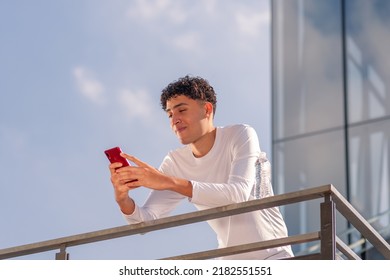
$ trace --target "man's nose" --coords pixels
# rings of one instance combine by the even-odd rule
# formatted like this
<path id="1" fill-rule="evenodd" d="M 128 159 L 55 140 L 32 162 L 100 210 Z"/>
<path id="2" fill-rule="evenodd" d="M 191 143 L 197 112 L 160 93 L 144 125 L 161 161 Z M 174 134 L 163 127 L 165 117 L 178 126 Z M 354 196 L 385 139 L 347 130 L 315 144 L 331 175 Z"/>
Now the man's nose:
<path id="1" fill-rule="evenodd" d="M 172 118 L 172 123 L 175 125 L 181 122 L 181 119 L 177 116 L 173 115 Z"/>

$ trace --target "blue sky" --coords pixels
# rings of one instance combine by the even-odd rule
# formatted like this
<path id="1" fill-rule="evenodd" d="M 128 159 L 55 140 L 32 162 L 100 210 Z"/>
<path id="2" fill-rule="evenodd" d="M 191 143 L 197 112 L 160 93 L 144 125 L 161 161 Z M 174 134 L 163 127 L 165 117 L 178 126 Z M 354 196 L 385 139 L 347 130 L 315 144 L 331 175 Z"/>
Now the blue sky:
<path id="1" fill-rule="evenodd" d="M 124 221 L 114 200 L 104 150 L 113 146 L 121 146 L 123 150 L 157 167 L 167 152 L 180 144 L 170 130 L 168 120 L 159 103 L 160 92 L 168 83 L 186 74 L 202 76 L 212 84 L 218 96 L 218 107 L 214 122 L 219 126 L 235 123 L 248 123 L 257 130 L 262 150 L 271 153 L 270 104 L 270 15 L 268 0 L 205 0 L 201 1 L 179 0 L 112 0 L 11 1 L 0 2 L 0 215 L 0 249 L 76 234 L 124 225 Z M 154 259 L 215 248 L 217 244 L 214 234 L 205 222 L 178 228 L 67 249 L 72 259 Z M 140 189 L 133 192 L 134 199 L 141 205 L 149 190 Z M 53 259 L 55 251 L 23 257 L 25 259 Z M 186 200 L 173 214 L 196 210 Z"/>

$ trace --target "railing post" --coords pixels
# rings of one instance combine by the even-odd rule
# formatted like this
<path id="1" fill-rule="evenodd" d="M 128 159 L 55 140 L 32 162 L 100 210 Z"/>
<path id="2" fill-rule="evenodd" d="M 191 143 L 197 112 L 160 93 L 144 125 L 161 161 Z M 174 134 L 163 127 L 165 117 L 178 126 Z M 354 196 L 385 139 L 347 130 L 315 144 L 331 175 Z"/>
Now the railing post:
<path id="1" fill-rule="evenodd" d="M 321 259 L 328 260 L 334 260 L 336 255 L 336 231 L 335 226 L 336 228 L 335 221 L 335 203 L 331 199 L 331 195 L 325 195 L 325 201 L 320 205 L 321 235 Z"/>
<path id="2" fill-rule="evenodd" d="M 66 246 L 64 243 L 60 248 L 60 252 L 58 253 L 56 253 L 56 255 L 55 259 L 58 260 L 69 260 L 69 253 L 66 252 Z"/>

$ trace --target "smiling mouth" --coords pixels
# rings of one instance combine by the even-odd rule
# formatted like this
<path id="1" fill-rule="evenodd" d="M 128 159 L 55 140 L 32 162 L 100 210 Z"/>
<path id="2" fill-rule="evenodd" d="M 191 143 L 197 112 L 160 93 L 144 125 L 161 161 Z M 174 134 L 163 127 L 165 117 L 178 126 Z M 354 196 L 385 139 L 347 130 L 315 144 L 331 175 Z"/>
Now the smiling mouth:
<path id="1" fill-rule="evenodd" d="M 185 127 L 179 127 L 181 128 L 176 128 L 176 133 L 179 134 L 185 130 L 187 128 Z"/>

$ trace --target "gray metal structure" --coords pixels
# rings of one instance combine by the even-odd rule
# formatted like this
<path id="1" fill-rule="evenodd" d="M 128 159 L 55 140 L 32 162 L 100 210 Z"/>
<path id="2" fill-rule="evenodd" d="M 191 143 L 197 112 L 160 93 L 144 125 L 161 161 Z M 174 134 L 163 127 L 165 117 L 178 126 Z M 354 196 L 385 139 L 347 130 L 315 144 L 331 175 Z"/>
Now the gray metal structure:
<path id="1" fill-rule="evenodd" d="M 55 239 L 8 248 L 0 249 L 0 259 L 6 259 L 58 249 L 55 258 L 59 260 L 66 260 L 70 257 L 65 248 L 111 239 L 175 227 L 243 213 L 277 206 L 281 206 L 313 200 L 323 199 L 320 203 L 320 229 L 316 231 L 277 239 L 212 250 L 164 258 L 167 259 L 194 260 L 209 259 L 291 244 L 297 244 L 309 242 L 319 242 L 320 252 L 293 257 L 293 259 L 321 259 L 325 260 L 344 259 L 361 259 L 358 255 L 336 235 L 336 210 L 363 235 L 368 242 L 380 252 L 385 259 L 390 259 L 390 245 L 354 208 L 337 190 L 332 184 L 317 187 L 246 202 L 228 205 L 220 207 L 178 215 L 132 225 L 122 226 Z"/>

